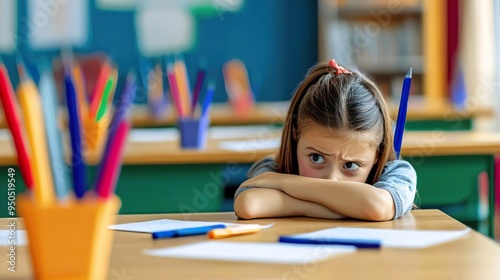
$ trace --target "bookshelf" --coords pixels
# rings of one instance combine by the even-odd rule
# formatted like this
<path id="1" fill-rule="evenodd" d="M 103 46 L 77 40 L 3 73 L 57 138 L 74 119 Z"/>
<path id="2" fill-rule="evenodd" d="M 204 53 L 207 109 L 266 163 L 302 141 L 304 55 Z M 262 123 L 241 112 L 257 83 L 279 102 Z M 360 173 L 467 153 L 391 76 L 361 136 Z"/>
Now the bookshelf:
<path id="1" fill-rule="evenodd" d="M 357 69 L 372 78 L 379 86 L 390 105 L 398 106 L 404 74 L 410 65 L 413 67 L 413 76 L 410 102 L 427 105 L 442 104 L 447 98 L 446 78 L 445 33 L 446 24 L 444 1 L 424 0 L 406 0 L 394 1 L 372 0 L 367 1 L 357 0 L 319 0 L 319 8 L 318 13 L 320 41 L 319 46 L 320 61 L 324 61 L 333 58 L 349 68 Z"/>

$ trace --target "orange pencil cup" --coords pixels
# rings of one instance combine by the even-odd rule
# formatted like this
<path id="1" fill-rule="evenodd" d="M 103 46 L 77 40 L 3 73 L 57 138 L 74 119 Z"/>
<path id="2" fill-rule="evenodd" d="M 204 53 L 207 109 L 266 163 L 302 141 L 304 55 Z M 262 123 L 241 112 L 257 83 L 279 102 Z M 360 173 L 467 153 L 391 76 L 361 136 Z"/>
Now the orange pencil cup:
<path id="1" fill-rule="evenodd" d="M 107 226 L 114 223 L 118 211 L 121 205 L 120 199 L 114 196 L 107 200 L 100 200 L 96 198 L 90 198 L 79 201 L 72 201 L 64 204 L 41 205 L 23 193 L 17 197 L 17 204 L 20 215 L 24 218 L 25 227 L 27 231 L 33 271 L 36 279 L 107 279 L 109 263 L 113 238 L 113 231 L 108 230 Z"/>

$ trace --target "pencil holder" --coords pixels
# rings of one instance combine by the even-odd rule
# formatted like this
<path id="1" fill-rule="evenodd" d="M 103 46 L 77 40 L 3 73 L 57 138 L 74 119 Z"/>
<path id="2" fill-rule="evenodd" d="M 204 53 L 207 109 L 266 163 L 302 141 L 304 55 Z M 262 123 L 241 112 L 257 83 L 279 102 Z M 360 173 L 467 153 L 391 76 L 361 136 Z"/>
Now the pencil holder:
<path id="1" fill-rule="evenodd" d="M 113 238 L 113 231 L 107 229 L 108 225 L 113 224 L 117 213 L 121 205 L 120 198 L 113 196 L 106 200 L 100 200 L 96 198 L 84 199 L 80 201 L 70 201 L 64 204 L 41 205 L 25 194 L 20 194 L 17 199 L 17 204 L 20 215 L 24 218 L 24 223 L 28 235 L 31 258 L 35 279 L 49 279 L 53 280 L 60 279 L 107 279 L 110 256 Z"/>
<path id="2" fill-rule="evenodd" d="M 205 149 L 207 141 L 208 130 L 209 124 L 209 117 L 204 117 L 199 119 L 182 118 L 177 121 L 177 125 L 180 135 L 180 140 L 181 148 L 186 149 Z"/>

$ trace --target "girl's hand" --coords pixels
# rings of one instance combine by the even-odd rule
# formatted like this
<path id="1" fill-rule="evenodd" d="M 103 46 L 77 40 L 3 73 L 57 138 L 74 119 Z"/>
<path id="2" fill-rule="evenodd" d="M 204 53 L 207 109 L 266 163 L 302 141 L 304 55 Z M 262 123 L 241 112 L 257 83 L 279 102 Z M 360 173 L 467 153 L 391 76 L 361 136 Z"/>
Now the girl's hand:
<path id="1" fill-rule="evenodd" d="M 291 178 L 297 176 L 295 175 L 284 174 L 273 172 L 266 172 L 259 175 L 249 179 L 242 183 L 239 187 L 251 187 L 264 188 L 273 189 L 277 190 L 284 191 L 284 187 L 289 183 L 287 183 Z"/>

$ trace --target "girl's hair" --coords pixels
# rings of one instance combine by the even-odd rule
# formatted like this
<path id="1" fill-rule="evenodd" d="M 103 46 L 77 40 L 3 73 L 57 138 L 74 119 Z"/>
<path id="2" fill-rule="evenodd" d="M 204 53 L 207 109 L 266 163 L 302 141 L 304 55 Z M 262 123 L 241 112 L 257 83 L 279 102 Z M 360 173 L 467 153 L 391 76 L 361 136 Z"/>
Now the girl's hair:
<path id="1" fill-rule="evenodd" d="M 336 133 L 355 137 L 357 133 L 372 132 L 375 137 L 374 141 L 377 148 L 377 161 L 371 171 L 366 183 L 372 184 L 378 181 L 387 162 L 395 159 L 395 153 L 393 147 L 392 121 L 385 101 L 380 91 L 372 81 L 359 73 L 353 73 L 344 69 L 339 72 L 339 67 L 333 67 L 325 63 L 321 63 L 310 69 L 304 80 L 300 83 L 293 96 L 284 126 L 280 148 L 277 159 L 277 172 L 291 174 L 299 174 L 297 156 L 297 144 L 301 131 L 312 122 L 325 127 Z"/>

